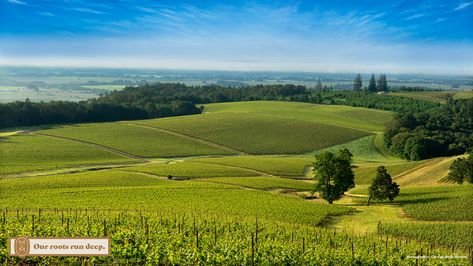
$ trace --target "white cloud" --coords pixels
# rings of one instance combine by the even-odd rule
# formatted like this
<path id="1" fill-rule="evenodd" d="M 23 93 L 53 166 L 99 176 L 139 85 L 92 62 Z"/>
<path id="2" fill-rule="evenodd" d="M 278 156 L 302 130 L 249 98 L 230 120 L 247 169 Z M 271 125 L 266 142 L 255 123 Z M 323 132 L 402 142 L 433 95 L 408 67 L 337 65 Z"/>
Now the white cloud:
<path id="1" fill-rule="evenodd" d="M 23 1 L 19 0 L 8 0 L 9 4 L 10 3 L 21 5 L 27 5 L 27 3 Z"/>
<path id="2" fill-rule="evenodd" d="M 89 8 L 72 8 L 72 10 L 80 12 L 95 14 L 104 14 L 104 12 Z"/>
<path id="3" fill-rule="evenodd" d="M 405 18 L 405 20 L 411 20 L 419 18 L 426 16 L 426 14 L 424 13 L 416 13 L 418 14 L 414 14 L 410 16 Z"/>
<path id="4" fill-rule="evenodd" d="M 454 11 L 458 11 L 466 8 L 473 4 L 473 2 L 464 2 L 460 4 L 454 9 Z"/>

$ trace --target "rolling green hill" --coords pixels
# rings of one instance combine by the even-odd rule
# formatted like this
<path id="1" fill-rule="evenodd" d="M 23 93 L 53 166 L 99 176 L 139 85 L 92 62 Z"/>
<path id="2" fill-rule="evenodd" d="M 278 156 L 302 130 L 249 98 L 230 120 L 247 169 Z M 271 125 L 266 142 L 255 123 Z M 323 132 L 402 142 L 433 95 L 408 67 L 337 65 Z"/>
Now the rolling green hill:
<path id="1" fill-rule="evenodd" d="M 303 153 L 338 144 L 362 137 L 367 135 L 368 133 L 358 130 L 330 125 L 264 114 L 244 113 L 215 113 L 201 115 L 171 118 L 142 121 L 138 123 L 156 127 L 187 135 L 251 154 L 292 154 Z"/>
<path id="2" fill-rule="evenodd" d="M 60 139 L 37 135 L 13 135 L 0 138 L 0 174 L 9 174 L 21 172 L 62 168 L 81 165 L 96 165 L 108 163 L 119 163 L 136 161 L 135 159 L 122 156 L 118 154 L 65 139 Z"/>
<path id="3" fill-rule="evenodd" d="M 214 154 L 228 154 L 230 152 L 191 140 L 164 132 L 147 128 L 121 123 L 99 123 L 97 124 L 84 124 L 54 128 L 52 129 L 39 131 L 39 133 L 74 139 L 97 144 L 115 149 L 141 157 L 173 157 L 190 156 Z"/>
<path id="4" fill-rule="evenodd" d="M 222 103 L 211 104 L 205 105 L 204 111 L 209 114 L 214 113 L 251 113 L 268 115 L 296 119 L 305 121 L 345 127 L 374 132 L 378 132 L 384 130 L 385 125 L 392 119 L 393 114 L 389 112 L 379 110 L 353 107 L 336 105 L 318 105 L 305 103 L 266 101 L 256 101 L 252 102 L 244 102 Z"/>

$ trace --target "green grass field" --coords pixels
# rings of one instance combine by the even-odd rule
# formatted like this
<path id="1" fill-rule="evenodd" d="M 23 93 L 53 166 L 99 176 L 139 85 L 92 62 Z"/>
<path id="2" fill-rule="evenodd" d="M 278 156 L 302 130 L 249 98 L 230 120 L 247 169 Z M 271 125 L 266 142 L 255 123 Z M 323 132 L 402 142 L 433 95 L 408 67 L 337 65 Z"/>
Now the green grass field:
<path id="1" fill-rule="evenodd" d="M 39 132 L 42 133 L 85 141 L 109 147 L 138 156 L 145 157 L 178 157 L 202 155 L 215 154 L 228 154 L 228 151 L 224 151 L 210 146 L 180 137 L 152 129 L 120 123 L 102 123 L 98 124 L 86 124 L 60 127 L 42 131 Z"/>
<path id="2" fill-rule="evenodd" d="M 120 156 L 113 153 L 72 141 L 67 140 L 35 135 L 14 135 L 0 138 L 0 174 L 9 174 L 21 172 L 63 168 L 82 165 L 96 165 L 108 163 L 120 163 L 133 161 L 133 159 Z"/>
<path id="3" fill-rule="evenodd" d="M 300 120 L 261 114 L 243 113 L 220 113 L 216 114 L 209 114 L 150 120 L 139 122 L 146 125 L 155 126 L 215 143 L 251 154 L 292 154 L 303 153 L 338 144 L 362 137 L 367 135 L 368 133 L 362 131 Z"/>

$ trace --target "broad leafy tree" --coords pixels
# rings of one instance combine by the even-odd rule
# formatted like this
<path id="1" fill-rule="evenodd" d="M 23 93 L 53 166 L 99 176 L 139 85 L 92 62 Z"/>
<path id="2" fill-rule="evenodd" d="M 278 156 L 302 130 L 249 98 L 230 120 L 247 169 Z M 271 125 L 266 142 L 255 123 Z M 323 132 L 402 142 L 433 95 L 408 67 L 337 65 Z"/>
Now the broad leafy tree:
<path id="1" fill-rule="evenodd" d="M 466 182 L 473 183 L 473 156 L 471 153 L 467 159 L 463 159 L 461 158 L 457 159 L 452 163 L 450 167 L 450 171 L 447 177 L 448 180 L 461 184 L 466 181 Z"/>
<path id="2" fill-rule="evenodd" d="M 326 200 L 331 204 L 342 196 L 346 191 L 354 186 L 354 175 L 351 164 L 352 162 L 352 155 L 346 148 L 334 153 L 327 151 L 316 155 L 316 160 L 314 164 L 315 178 L 316 183 L 315 190 L 319 192 L 320 197 Z"/>
<path id="3" fill-rule="evenodd" d="M 392 180 L 391 176 L 383 165 L 377 168 L 377 175 L 373 180 L 371 185 L 369 188 L 369 193 L 368 206 L 372 199 L 377 200 L 383 200 L 388 199 L 391 203 L 395 198 L 399 193 L 400 189 L 398 184 Z"/>

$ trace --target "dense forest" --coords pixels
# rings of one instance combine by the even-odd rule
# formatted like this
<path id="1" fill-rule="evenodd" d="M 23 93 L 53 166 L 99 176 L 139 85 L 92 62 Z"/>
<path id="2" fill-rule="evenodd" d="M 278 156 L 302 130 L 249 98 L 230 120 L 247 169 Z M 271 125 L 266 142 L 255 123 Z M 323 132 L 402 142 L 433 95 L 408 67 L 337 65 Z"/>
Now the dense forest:
<path id="1" fill-rule="evenodd" d="M 472 147 L 473 143 L 473 99 L 465 99 L 453 100 L 451 97 L 446 104 L 437 108 L 414 113 L 399 113 L 385 131 L 385 142 L 392 152 L 408 160 L 417 160 L 441 156 L 455 155 L 464 153 Z"/>

